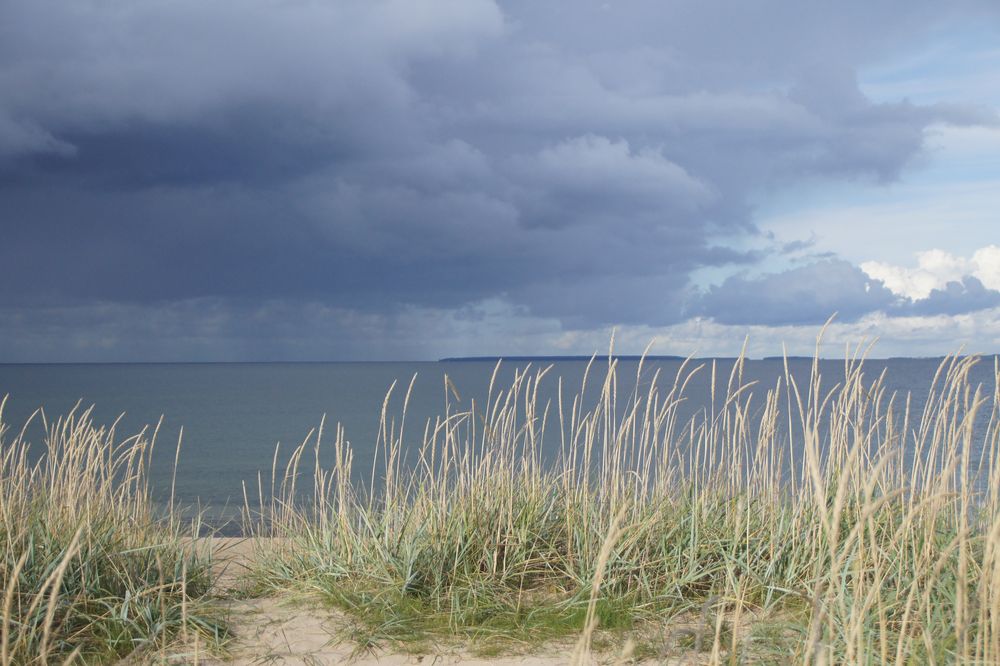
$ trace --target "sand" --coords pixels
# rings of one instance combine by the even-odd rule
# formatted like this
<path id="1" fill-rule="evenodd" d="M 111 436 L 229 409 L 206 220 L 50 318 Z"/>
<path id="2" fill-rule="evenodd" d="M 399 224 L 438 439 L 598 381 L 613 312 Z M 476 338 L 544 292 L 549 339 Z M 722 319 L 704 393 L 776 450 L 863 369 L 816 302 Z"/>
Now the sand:
<path id="1" fill-rule="evenodd" d="M 366 652 L 342 638 L 344 629 L 349 627 L 349 620 L 337 611 L 294 599 L 290 596 L 249 599 L 232 599 L 227 590 L 236 587 L 252 552 L 253 543 L 246 539 L 217 538 L 210 540 L 219 574 L 219 594 L 225 601 L 234 638 L 229 646 L 230 658 L 225 660 L 194 653 L 190 648 L 186 660 L 208 665 L 231 664 L 241 666 L 271 664 L 292 665 L 355 664 L 359 666 L 418 664 L 430 665 L 457 664 L 508 666 L 551 666 L 568 663 L 572 646 L 556 646 L 551 654 L 524 656 L 478 658 L 468 654 L 443 650 L 439 654 L 413 655 L 385 652 Z"/>
<path id="2" fill-rule="evenodd" d="M 248 666 L 253 665 L 301 665 L 352 664 L 359 666 L 374 666 L 467 664 L 471 666 L 552 666 L 569 664 L 574 650 L 573 642 L 549 645 L 538 654 L 509 656 L 481 657 L 442 645 L 432 654 L 405 654 L 388 651 L 366 651 L 345 638 L 352 626 L 349 618 L 336 610 L 291 594 L 248 599 L 240 597 L 240 584 L 253 552 L 254 542 L 248 539 L 232 538 L 212 538 L 204 541 L 202 545 L 212 549 L 218 578 L 215 594 L 228 612 L 228 625 L 233 635 L 226 658 L 204 654 L 195 644 L 157 663 Z M 712 660 L 707 653 L 684 650 L 645 662 L 667 666 L 706 664 Z M 614 664 L 633 663 L 616 655 L 600 655 L 586 660 L 592 664 Z M 674 619 L 674 629 L 684 629 Z"/>

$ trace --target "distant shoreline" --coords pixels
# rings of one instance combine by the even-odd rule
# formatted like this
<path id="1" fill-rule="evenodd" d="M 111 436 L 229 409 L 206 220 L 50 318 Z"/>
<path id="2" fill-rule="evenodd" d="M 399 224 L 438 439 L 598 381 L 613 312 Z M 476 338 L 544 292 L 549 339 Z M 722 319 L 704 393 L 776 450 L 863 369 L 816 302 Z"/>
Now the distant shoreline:
<path id="1" fill-rule="evenodd" d="M 241 366 L 266 365 L 340 365 L 444 363 L 512 361 L 521 362 L 573 362 L 608 361 L 608 354 L 594 355 L 509 355 L 450 357 L 435 359 L 363 359 L 359 360 L 301 359 L 230 360 L 224 361 L 203 360 L 159 361 L 139 360 L 117 361 L 0 361 L 0 368 L 15 367 L 50 366 Z M 736 361 L 739 357 L 734 356 L 698 356 L 688 357 L 676 355 L 616 355 L 611 356 L 617 360 L 634 362 L 643 359 L 647 361 Z M 870 362 L 903 361 L 940 361 L 954 356 L 914 356 L 866 357 L 856 360 Z M 816 357 L 809 355 L 770 355 L 761 357 L 745 356 L 744 360 L 749 362 L 768 361 L 813 361 Z M 982 360 L 1000 358 L 1000 353 L 978 353 L 974 354 L 960 354 L 953 357 L 959 359 L 974 356 Z M 844 362 L 844 356 L 820 356 L 817 360 Z"/>
<path id="2" fill-rule="evenodd" d="M 570 361 L 605 361 L 609 360 L 609 355 L 605 354 L 592 356 L 582 355 L 519 355 L 448 357 L 439 359 L 438 362 L 485 362 L 514 361 L 518 362 L 531 361 L 561 362 Z M 641 360 L 654 361 L 683 361 L 687 357 L 671 355 L 614 355 L 610 358 L 623 361 L 637 361 Z"/>
<path id="3" fill-rule="evenodd" d="M 610 356 L 606 354 L 589 356 L 585 355 L 513 355 L 446 357 L 438 359 L 437 363 L 506 362 L 573 362 L 608 361 Z M 610 357 L 619 361 L 683 361 L 687 360 L 698 361 L 736 361 L 739 357 L 726 356 L 688 357 L 673 355 L 616 355 Z M 856 360 L 870 362 L 903 361 L 942 361 L 948 356 L 929 356 L 927 357 L 868 357 Z M 756 358 L 744 357 L 745 361 L 814 361 L 817 357 L 805 355 L 773 355 Z M 820 361 L 844 362 L 844 357 L 818 357 Z M 1000 355 L 996 354 L 972 354 L 981 359 L 991 359 Z M 955 358 L 963 359 L 971 355 L 960 355 Z"/>
<path id="4" fill-rule="evenodd" d="M 592 360 L 607 362 L 609 358 L 608 354 L 592 355 L 507 355 L 448 357 L 438 359 L 437 363 L 490 362 L 588 362 Z M 688 357 L 676 355 L 620 355 L 616 354 L 611 356 L 614 360 L 636 362 L 641 360 L 658 362 L 663 361 L 737 361 L 740 357 L 732 356 L 702 356 Z M 813 361 L 815 357 L 806 355 L 773 355 L 761 357 L 744 357 L 744 361 Z M 896 360 L 926 360 L 940 361 L 947 357 L 875 357 L 862 359 L 866 361 L 881 362 Z M 821 361 L 843 362 L 843 357 L 819 357 Z M 977 355 L 983 358 L 992 358 L 994 355 Z"/>

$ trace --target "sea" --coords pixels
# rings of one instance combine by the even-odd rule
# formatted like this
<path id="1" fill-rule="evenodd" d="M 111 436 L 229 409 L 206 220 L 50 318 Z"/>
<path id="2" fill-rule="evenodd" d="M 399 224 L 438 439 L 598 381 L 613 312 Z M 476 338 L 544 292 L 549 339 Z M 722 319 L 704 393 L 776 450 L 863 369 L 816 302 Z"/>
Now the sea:
<path id="1" fill-rule="evenodd" d="M 6 443 L 40 407 L 49 421 L 73 409 L 91 408 L 94 422 L 108 425 L 119 419 L 117 431 L 122 437 L 159 424 L 151 481 L 154 495 L 161 502 L 173 488 L 177 503 L 199 508 L 222 523 L 240 513 L 244 485 L 255 495 L 258 477 L 269 478 L 277 444 L 287 454 L 325 421 L 327 445 L 321 448 L 321 462 L 329 464 L 335 425 L 341 424 L 354 453 L 355 469 L 363 480 L 370 472 L 378 438 L 381 411 L 388 392 L 394 385 L 388 411 L 398 419 L 408 385 L 414 383 L 407 410 L 404 446 L 414 448 L 421 444 L 425 423 L 444 413 L 447 398 L 451 412 L 486 402 L 497 359 L 485 358 L 428 362 L 85 364 L 0 364 L 0 396 L 8 395 L 3 416 Z M 515 373 L 549 368 L 539 386 L 539 404 L 557 401 L 560 379 L 566 401 L 579 390 L 589 361 L 581 358 L 514 358 L 501 361 L 495 384 L 498 388 L 510 383 Z M 913 409 L 920 411 L 942 358 L 865 360 L 864 374 L 869 385 L 883 373 L 886 392 L 910 396 Z M 619 396 L 627 396 L 638 382 L 645 389 L 652 380 L 668 391 L 684 362 L 677 358 L 646 359 L 643 363 L 626 356 L 617 360 Z M 688 359 L 686 369 L 699 368 L 685 390 L 684 413 L 691 415 L 712 405 L 711 379 L 714 366 L 719 403 L 735 359 Z M 785 373 L 785 359 L 773 358 L 744 361 L 743 383 L 755 382 L 750 403 L 762 407 L 764 395 Z M 986 357 L 975 366 L 970 379 L 992 397 L 995 385 L 994 357 Z M 585 405 L 595 401 L 609 363 L 606 358 L 593 361 Z M 826 389 L 844 379 L 844 360 L 819 361 Z M 792 376 L 805 387 L 813 361 L 794 357 L 787 360 Z M 42 419 L 36 414 L 25 436 L 38 448 L 43 445 Z M 987 408 L 976 424 L 977 436 L 985 433 Z M 179 440 L 181 448 L 174 477 L 174 458 Z"/>

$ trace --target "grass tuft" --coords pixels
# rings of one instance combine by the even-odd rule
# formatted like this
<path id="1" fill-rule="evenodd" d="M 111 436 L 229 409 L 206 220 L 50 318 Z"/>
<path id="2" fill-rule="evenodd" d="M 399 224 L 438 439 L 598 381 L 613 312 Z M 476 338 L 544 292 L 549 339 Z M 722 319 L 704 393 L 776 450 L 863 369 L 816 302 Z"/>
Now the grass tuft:
<path id="1" fill-rule="evenodd" d="M 45 441 L 41 451 L 33 450 L 21 434 L 11 440 L 5 427 L 0 424 L 0 542 L 0 588 L 3 600 L 0 664 L 108 663 L 162 650 L 174 642 L 198 637 L 202 645 L 222 645 L 226 632 L 205 598 L 212 582 L 209 554 L 199 550 L 176 519 L 155 515 L 146 476 L 155 436 L 144 431 L 128 439 L 117 440 L 114 428 L 95 427 L 89 411 L 74 410 L 66 416 L 44 424 Z"/>

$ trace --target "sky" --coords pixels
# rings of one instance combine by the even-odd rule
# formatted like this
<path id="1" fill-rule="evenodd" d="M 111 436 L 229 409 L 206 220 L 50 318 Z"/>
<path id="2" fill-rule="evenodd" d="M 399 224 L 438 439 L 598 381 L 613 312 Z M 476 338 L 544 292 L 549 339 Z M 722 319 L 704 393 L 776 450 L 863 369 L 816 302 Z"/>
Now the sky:
<path id="1" fill-rule="evenodd" d="M 762 355 L 811 353 L 825 321 L 824 356 L 876 340 L 876 356 L 1000 353 L 1000 5 L 994 1 L 573 0 L 0 0 L 0 362 L 378 360 L 507 354 L 585 354 L 607 349 L 613 332 L 618 352 L 713 355 Z"/>

